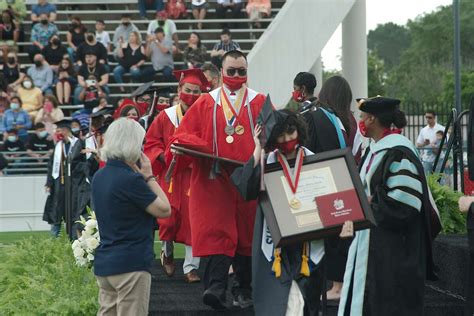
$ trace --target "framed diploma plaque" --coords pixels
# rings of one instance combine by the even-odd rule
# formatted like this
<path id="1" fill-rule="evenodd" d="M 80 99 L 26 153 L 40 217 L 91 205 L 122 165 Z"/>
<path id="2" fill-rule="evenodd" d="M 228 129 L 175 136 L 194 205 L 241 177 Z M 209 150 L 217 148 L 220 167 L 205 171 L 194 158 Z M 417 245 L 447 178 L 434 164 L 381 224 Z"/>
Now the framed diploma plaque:
<path id="1" fill-rule="evenodd" d="M 266 191 L 262 192 L 260 201 L 274 244 L 278 247 L 298 242 L 320 239 L 326 237 L 339 235 L 344 222 L 350 220 L 354 222 L 354 229 L 359 230 L 371 227 L 374 222 L 373 215 L 360 178 L 358 170 L 350 149 L 339 149 L 305 157 L 297 157 L 294 161 L 284 162 L 278 156 L 278 162 L 266 166 L 264 177 Z"/>

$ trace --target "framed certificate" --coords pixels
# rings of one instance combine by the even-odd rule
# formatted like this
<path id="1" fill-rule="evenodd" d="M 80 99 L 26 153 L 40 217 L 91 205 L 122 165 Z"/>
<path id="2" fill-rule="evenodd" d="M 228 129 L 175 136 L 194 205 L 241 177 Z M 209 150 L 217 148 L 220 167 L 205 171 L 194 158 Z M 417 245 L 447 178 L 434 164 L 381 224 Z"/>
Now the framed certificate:
<path id="1" fill-rule="evenodd" d="M 350 149 L 340 149 L 305 157 L 299 172 L 299 177 L 296 189 L 288 180 L 287 173 L 279 162 L 274 163 L 266 166 L 264 177 L 266 189 L 260 198 L 260 202 L 275 245 L 279 247 L 298 242 L 320 239 L 326 237 L 339 235 L 344 222 L 350 220 L 354 222 L 354 229 L 359 230 L 371 227 L 375 223 L 371 209 L 358 172 L 356 164 Z M 289 161 L 289 168 L 294 167 L 295 161 Z"/>

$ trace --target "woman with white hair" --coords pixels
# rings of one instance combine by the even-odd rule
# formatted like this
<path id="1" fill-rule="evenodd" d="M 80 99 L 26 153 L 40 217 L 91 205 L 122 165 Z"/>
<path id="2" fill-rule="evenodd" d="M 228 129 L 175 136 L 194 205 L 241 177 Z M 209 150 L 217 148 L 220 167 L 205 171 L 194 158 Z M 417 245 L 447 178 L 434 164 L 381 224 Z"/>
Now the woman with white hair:
<path id="1" fill-rule="evenodd" d="M 148 310 L 151 281 L 150 268 L 154 259 L 153 246 L 153 228 L 155 217 L 162 218 L 169 217 L 171 212 L 169 201 L 153 175 L 149 159 L 141 152 L 145 131 L 137 122 L 125 118 L 121 118 L 111 124 L 104 136 L 104 145 L 101 151 L 101 158 L 106 160 L 106 166 L 98 171 L 95 175 L 92 182 L 92 202 L 96 215 L 100 232 L 100 244 L 96 251 L 94 261 L 94 271 L 99 287 L 99 307 L 98 315 L 148 315 Z"/>

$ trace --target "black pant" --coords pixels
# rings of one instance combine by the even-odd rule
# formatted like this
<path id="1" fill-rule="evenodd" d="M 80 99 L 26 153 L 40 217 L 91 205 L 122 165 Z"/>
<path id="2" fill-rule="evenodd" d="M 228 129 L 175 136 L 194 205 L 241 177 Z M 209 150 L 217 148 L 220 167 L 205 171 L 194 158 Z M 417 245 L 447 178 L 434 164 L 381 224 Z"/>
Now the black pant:
<path id="1" fill-rule="evenodd" d="M 471 207 L 468 214 L 467 219 L 467 235 L 468 239 L 469 259 L 469 267 L 468 282 L 466 300 L 466 304 L 465 315 L 470 315 L 470 316 L 474 314 L 474 214 L 472 214 L 473 207 Z"/>
<path id="2" fill-rule="evenodd" d="M 224 6 L 220 4 L 216 4 L 216 15 L 218 19 L 225 19 L 226 17 L 226 13 L 229 9 L 231 11 L 230 16 L 227 18 L 233 19 L 237 19 L 241 17 L 241 12 L 243 7 L 243 3 L 235 3 L 232 7 Z M 224 28 L 234 28 L 236 27 L 236 23 L 221 23 L 221 27 Z"/>
<path id="3" fill-rule="evenodd" d="M 217 296 L 223 301 L 225 301 L 228 279 L 228 275 L 231 264 L 233 265 L 235 278 L 232 287 L 232 294 L 235 296 L 242 293 L 248 293 L 250 296 L 251 290 L 251 256 L 246 256 L 236 255 L 234 258 L 223 255 L 211 255 L 209 258 L 205 271 L 203 279 L 204 289 L 210 291 Z"/>

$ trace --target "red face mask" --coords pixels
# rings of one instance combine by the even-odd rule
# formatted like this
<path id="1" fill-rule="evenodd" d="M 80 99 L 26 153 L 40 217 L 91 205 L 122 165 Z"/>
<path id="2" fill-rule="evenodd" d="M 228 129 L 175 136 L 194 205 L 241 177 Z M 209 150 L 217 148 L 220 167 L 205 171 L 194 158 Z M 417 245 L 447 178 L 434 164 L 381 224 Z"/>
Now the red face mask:
<path id="1" fill-rule="evenodd" d="M 367 134 L 368 131 L 366 125 L 365 126 L 365 121 L 361 120 L 358 122 L 359 130 L 362 136 L 367 137 L 368 137 Z"/>
<path id="2" fill-rule="evenodd" d="M 297 102 L 302 102 L 303 100 L 302 91 L 298 90 L 299 91 L 293 91 L 292 96 L 293 100 Z"/>
<path id="3" fill-rule="evenodd" d="M 243 84 L 247 82 L 247 76 L 243 77 L 235 77 L 223 76 L 223 82 L 229 89 L 233 91 L 237 90 L 241 88 Z"/>
<path id="4" fill-rule="evenodd" d="M 189 107 L 193 105 L 196 100 L 200 97 L 200 95 L 190 94 L 182 92 L 180 92 L 179 97 L 179 99 L 185 103 L 185 104 L 189 106 Z"/>
<path id="5" fill-rule="evenodd" d="M 277 144 L 277 147 L 280 151 L 286 155 L 287 155 L 295 151 L 296 147 L 298 144 L 298 139 L 295 139 L 293 140 Z"/>
<path id="6" fill-rule="evenodd" d="M 156 104 L 155 109 L 156 112 L 165 110 L 167 108 L 170 106 L 168 103 L 165 103 L 161 104 Z"/>
<path id="7" fill-rule="evenodd" d="M 64 138 L 63 134 L 59 133 L 57 133 L 56 132 L 55 137 L 58 142 L 64 140 Z"/>

